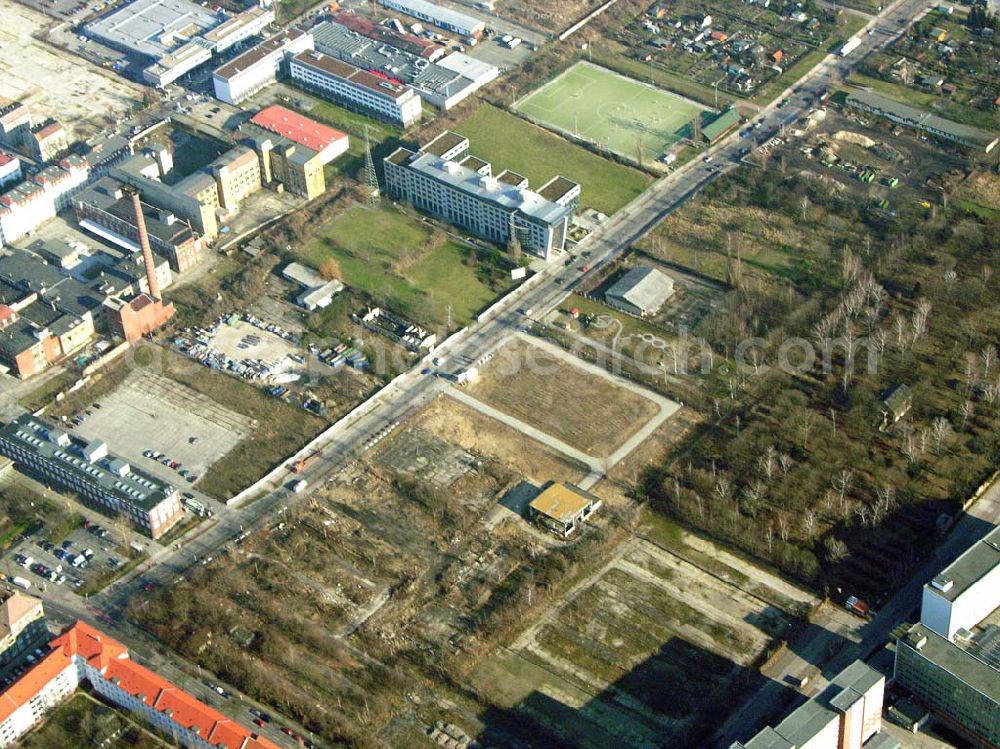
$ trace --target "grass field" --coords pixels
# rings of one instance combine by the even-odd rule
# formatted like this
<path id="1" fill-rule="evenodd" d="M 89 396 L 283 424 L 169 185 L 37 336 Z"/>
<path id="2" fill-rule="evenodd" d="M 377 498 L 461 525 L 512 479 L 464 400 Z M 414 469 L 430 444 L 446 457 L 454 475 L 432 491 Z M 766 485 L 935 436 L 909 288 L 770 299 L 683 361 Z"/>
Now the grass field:
<path id="1" fill-rule="evenodd" d="M 469 322 L 474 314 L 494 298 L 499 291 L 484 282 L 478 267 L 465 263 L 470 250 L 434 230 L 427 224 L 389 207 L 374 212 L 358 207 L 346 212 L 327 225 L 321 233 L 297 252 L 304 261 L 317 268 L 330 256 L 338 261 L 344 283 L 381 299 L 391 298 L 423 325 L 434 325 L 446 322 L 450 305 L 452 322 L 463 324 Z"/>
<path id="2" fill-rule="evenodd" d="M 692 119 L 710 111 L 698 103 L 581 60 L 541 88 L 531 93 L 515 106 L 518 112 L 543 125 L 605 147 L 623 157 L 645 163 L 653 161 L 688 133 Z"/>
<path id="3" fill-rule="evenodd" d="M 548 131 L 492 106 L 484 105 L 453 129 L 469 138 L 471 153 L 492 163 L 495 172 L 510 169 L 527 177 L 533 187 L 539 187 L 554 175 L 560 174 L 582 184 L 581 204 L 611 214 L 639 195 L 652 181 L 650 177 L 637 170 L 607 160 Z"/>

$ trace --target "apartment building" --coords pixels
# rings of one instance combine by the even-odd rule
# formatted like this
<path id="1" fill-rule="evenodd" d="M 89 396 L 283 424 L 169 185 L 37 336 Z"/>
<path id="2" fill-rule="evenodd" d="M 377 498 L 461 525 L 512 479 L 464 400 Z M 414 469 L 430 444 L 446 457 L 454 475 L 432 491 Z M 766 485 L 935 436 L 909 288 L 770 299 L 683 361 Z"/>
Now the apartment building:
<path id="1" fill-rule="evenodd" d="M 507 170 L 494 177 L 490 163 L 469 155 L 469 140 L 461 135 L 448 130 L 415 152 L 402 146 L 383 160 L 387 192 L 395 199 L 409 202 L 420 210 L 462 227 L 494 243 L 505 245 L 515 236 L 524 250 L 547 260 L 565 248 L 569 224 L 579 198 L 579 184 L 562 177 L 555 177 L 538 192 L 529 190 L 527 178 Z"/>
<path id="2" fill-rule="evenodd" d="M 25 414 L 0 428 L 0 453 L 14 461 L 19 469 L 61 489 L 76 494 L 83 501 L 113 516 L 119 515 L 128 519 L 135 528 L 155 539 L 167 532 L 184 516 L 177 488 L 133 467 L 124 459 L 111 455 L 105 442 L 97 440 L 89 442 L 37 417 Z"/>
<path id="3" fill-rule="evenodd" d="M 44 621 L 44 613 L 42 601 L 19 591 L 0 590 L 0 668 L 21 657 L 37 646 L 49 634 Z"/>
<path id="4" fill-rule="evenodd" d="M 278 76 L 286 60 L 290 57 L 313 48 L 313 38 L 311 33 L 294 28 L 266 40 L 217 69 L 213 75 L 213 85 L 215 97 L 229 104 L 237 105 L 277 81 Z"/>
<path id="5" fill-rule="evenodd" d="M 290 74 L 293 81 L 306 88 L 346 107 L 401 126 L 405 128 L 420 120 L 422 109 L 421 99 L 414 91 L 397 80 L 369 72 L 315 50 L 301 52 L 290 60 Z"/>
<path id="6" fill-rule="evenodd" d="M 57 211 L 69 204 L 70 199 L 87 181 L 89 174 L 89 166 L 84 158 L 72 155 L 55 164 L 49 165 L 29 179 L 19 183 L 0 196 L 0 246 L 12 243 L 30 234 L 55 215 Z"/>
<path id="7" fill-rule="evenodd" d="M 50 642 L 50 652 L 0 696 L 0 748 L 11 746 L 32 729 L 43 722 L 47 713 L 85 684 L 103 699 L 126 710 L 188 749 L 279 749 L 277 745 L 201 702 L 154 672 L 134 662 L 125 646 L 82 621 L 78 621 Z"/>
<path id="8" fill-rule="evenodd" d="M 14 155 L 0 151 L 0 188 L 10 183 L 20 181 L 22 174 L 20 158 Z"/>

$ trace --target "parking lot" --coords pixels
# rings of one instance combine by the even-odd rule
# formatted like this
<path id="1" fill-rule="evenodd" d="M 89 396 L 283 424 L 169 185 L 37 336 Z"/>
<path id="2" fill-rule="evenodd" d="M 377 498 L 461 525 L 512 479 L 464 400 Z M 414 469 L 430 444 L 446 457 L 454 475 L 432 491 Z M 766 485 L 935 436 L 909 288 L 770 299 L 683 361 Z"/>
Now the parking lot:
<path id="1" fill-rule="evenodd" d="M 46 528 L 11 547 L 4 560 L 4 569 L 10 575 L 26 579 L 32 586 L 27 592 L 44 591 L 55 585 L 78 590 L 89 581 L 123 566 L 127 561 L 127 551 L 121 546 L 124 539 L 131 544 L 132 533 L 127 530 L 123 539 L 121 530 L 113 526 L 111 521 L 94 512 L 85 515 L 88 527 L 80 525 L 71 529 L 64 539 L 51 538 Z M 147 539 L 136 543 L 149 543 Z"/>
<path id="2" fill-rule="evenodd" d="M 179 487 L 189 486 L 210 467 L 253 431 L 254 421 L 221 406 L 209 398 L 163 375 L 137 369 L 115 391 L 101 400 L 99 408 L 91 407 L 89 416 L 75 428 L 84 437 L 106 441 L 111 451 L 131 461 L 135 466 Z M 176 469 L 143 454 L 149 450 L 157 451 L 170 461 L 179 463 Z"/>

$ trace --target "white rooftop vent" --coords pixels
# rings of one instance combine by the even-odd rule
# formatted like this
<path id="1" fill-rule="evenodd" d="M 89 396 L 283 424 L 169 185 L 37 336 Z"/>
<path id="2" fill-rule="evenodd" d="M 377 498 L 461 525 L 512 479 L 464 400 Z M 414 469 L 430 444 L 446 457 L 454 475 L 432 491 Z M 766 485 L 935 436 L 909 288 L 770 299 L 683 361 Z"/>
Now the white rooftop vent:
<path id="1" fill-rule="evenodd" d="M 931 583 L 932 587 L 942 592 L 947 592 L 954 586 L 954 581 L 949 578 L 938 576 L 933 579 Z"/>
<path id="2" fill-rule="evenodd" d="M 53 429 L 48 432 L 48 438 L 52 443 L 62 447 L 66 447 L 70 445 L 71 441 L 69 435 L 64 431 L 56 429 Z"/>
<path id="3" fill-rule="evenodd" d="M 92 463 L 108 455 L 108 447 L 106 443 L 98 439 L 87 444 L 83 449 L 83 454 L 87 461 Z"/>

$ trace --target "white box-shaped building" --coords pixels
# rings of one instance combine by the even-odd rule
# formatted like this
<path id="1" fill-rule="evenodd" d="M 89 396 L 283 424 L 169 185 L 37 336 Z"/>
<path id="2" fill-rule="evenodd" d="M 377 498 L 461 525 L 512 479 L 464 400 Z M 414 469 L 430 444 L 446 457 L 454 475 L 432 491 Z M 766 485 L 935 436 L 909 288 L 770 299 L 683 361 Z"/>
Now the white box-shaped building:
<path id="1" fill-rule="evenodd" d="M 283 33 L 268 39 L 220 67 L 213 74 L 213 85 L 216 98 L 229 104 L 236 105 L 268 86 L 275 83 L 283 61 L 288 57 L 313 48 L 313 36 L 309 33 L 295 29 L 291 29 Z"/>
<path id="2" fill-rule="evenodd" d="M 924 586 L 923 590 L 920 622 L 950 642 L 959 629 L 971 629 L 1000 605 L 1000 528 L 996 528 L 985 537 L 971 546 L 962 555 Z"/>

